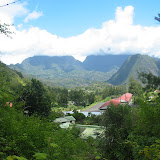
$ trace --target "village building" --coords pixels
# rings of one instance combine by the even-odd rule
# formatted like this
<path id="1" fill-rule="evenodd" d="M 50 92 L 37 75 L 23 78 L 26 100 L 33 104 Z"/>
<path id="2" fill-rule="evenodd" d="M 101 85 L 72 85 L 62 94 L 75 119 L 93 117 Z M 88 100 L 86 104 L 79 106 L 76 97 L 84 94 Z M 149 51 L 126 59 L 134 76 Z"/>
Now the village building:
<path id="1" fill-rule="evenodd" d="M 56 123 L 62 123 L 60 124 L 65 123 L 75 124 L 76 119 L 72 116 L 66 116 L 64 117 L 57 118 L 53 121 Z"/>
<path id="2" fill-rule="evenodd" d="M 102 105 L 99 109 L 101 111 L 106 110 L 108 106 L 112 105 L 117 106 L 120 104 L 127 104 L 131 105 L 132 103 L 132 94 L 130 93 L 126 93 L 124 94 L 118 98 L 117 99 L 113 99 L 109 101 L 108 101 Z"/>
<path id="3" fill-rule="evenodd" d="M 130 104 L 128 105 L 132 104 L 132 94 L 130 93 L 126 93 L 124 94 L 116 100 L 119 100 L 121 104 Z"/>
<path id="4" fill-rule="evenodd" d="M 69 128 L 70 124 L 75 124 L 76 119 L 72 116 L 66 116 L 64 117 L 57 118 L 53 121 L 56 123 L 59 123 L 61 128 Z"/>
<path id="5" fill-rule="evenodd" d="M 106 110 L 108 106 L 112 105 L 112 104 L 116 106 L 118 106 L 120 103 L 120 101 L 115 99 L 111 99 L 113 100 L 108 101 L 102 105 L 99 109 L 99 110 L 103 111 L 101 110 Z"/>

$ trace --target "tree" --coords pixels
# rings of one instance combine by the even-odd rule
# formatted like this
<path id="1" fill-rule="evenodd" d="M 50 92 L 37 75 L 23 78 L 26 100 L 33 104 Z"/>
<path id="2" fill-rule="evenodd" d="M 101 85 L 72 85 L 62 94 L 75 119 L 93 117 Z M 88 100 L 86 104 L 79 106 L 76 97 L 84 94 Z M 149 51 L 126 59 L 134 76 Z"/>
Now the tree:
<path id="1" fill-rule="evenodd" d="M 146 85 L 145 88 L 146 90 L 150 90 L 157 89 L 160 85 L 160 77 L 156 76 L 151 73 L 147 73 L 141 72 L 143 73 L 139 73 L 139 79 L 140 79 L 142 83 Z"/>
<path id="2" fill-rule="evenodd" d="M 158 17 L 155 17 L 155 21 L 156 20 L 160 22 L 160 14 L 158 12 Z"/>
<path id="3" fill-rule="evenodd" d="M 23 88 L 23 92 L 22 97 L 23 98 L 25 102 L 24 111 L 28 111 L 28 114 L 29 116 L 35 113 L 36 114 L 43 116 L 48 116 L 51 110 L 51 103 L 50 98 L 47 93 L 47 92 L 44 87 L 42 83 L 39 81 L 35 79 L 33 79 L 32 78 L 31 83 L 29 83 Z"/>
<path id="4" fill-rule="evenodd" d="M 0 34 L 3 34 L 9 37 L 9 35 L 13 32 L 11 32 L 9 27 L 11 26 L 11 25 L 4 23 L 5 24 L 0 24 Z"/>
<path id="5" fill-rule="evenodd" d="M 58 105 L 62 107 L 67 107 L 68 105 L 68 90 L 64 88 L 65 89 L 60 90 L 58 94 L 57 92 L 58 96 L 57 101 L 58 101 Z"/>
<path id="6" fill-rule="evenodd" d="M 131 76 L 129 80 L 129 85 L 128 83 L 129 87 L 128 89 L 129 93 L 136 94 L 138 96 L 142 95 L 143 91 L 141 84 L 136 80 L 132 77 L 134 76 Z"/>
<path id="7" fill-rule="evenodd" d="M 95 94 L 94 93 L 90 93 L 86 95 L 87 106 L 88 105 L 89 105 L 93 103 L 94 103 L 95 99 Z"/>
<path id="8" fill-rule="evenodd" d="M 125 143 L 125 141 L 131 131 L 132 127 L 131 114 L 131 110 L 129 106 L 119 105 L 118 107 L 113 105 L 109 107 L 108 107 L 106 111 L 104 112 L 103 117 L 103 125 L 105 128 L 105 133 L 104 137 L 102 141 L 102 148 L 105 159 L 106 158 L 110 160 L 120 160 L 122 159 L 129 160 L 133 158 L 132 155 L 130 147 Z"/>
<path id="9" fill-rule="evenodd" d="M 74 101 L 75 105 L 78 106 L 85 106 L 86 105 L 85 98 L 86 95 L 84 91 L 82 90 L 71 90 L 69 94 L 70 98 L 70 100 Z"/>

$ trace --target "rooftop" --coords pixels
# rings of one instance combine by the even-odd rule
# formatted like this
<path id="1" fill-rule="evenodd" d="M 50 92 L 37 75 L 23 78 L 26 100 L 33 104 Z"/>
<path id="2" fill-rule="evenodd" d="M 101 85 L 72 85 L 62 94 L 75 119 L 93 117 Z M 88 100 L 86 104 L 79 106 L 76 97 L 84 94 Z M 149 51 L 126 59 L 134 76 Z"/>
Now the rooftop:
<path id="1" fill-rule="evenodd" d="M 99 109 L 102 110 L 104 109 L 104 111 L 107 107 L 108 106 L 112 104 L 115 106 L 117 106 L 121 103 L 125 103 L 130 101 L 132 97 L 132 94 L 130 93 L 126 93 L 124 94 L 118 98 L 117 99 L 113 99 L 109 101 L 108 101 L 102 105 Z"/>
<path id="2" fill-rule="evenodd" d="M 64 117 L 57 118 L 53 121 L 56 123 L 61 123 L 66 122 L 75 121 L 76 119 L 72 116 L 68 116 Z"/>

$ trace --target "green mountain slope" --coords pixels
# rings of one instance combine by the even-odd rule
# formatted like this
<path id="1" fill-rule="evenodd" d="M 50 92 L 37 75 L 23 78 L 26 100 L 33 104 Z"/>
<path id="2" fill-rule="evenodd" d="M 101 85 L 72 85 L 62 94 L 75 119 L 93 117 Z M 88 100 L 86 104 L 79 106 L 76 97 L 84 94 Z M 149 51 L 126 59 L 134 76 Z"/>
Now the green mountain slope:
<path id="1" fill-rule="evenodd" d="M 74 57 L 70 56 L 56 56 L 52 57 L 46 56 L 33 56 L 35 57 L 31 57 L 26 59 L 20 64 L 19 63 L 19 67 L 26 70 L 27 71 L 29 71 L 35 68 L 36 69 L 40 67 L 41 68 L 43 68 L 43 70 L 47 70 L 52 69 L 57 70 L 61 70 L 65 72 L 69 72 L 76 69 L 77 70 L 82 68 L 82 63 L 79 61 L 74 59 Z"/>
<path id="2" fill-rule="evenodd" d="M 44 56 L 37 56 L 33 57 L 30 57 L 25 60 L 20 64 L 14 65 L 10 65 L 9 67 L 18 71 L 22 72 L 22 73 L 27 75 L 41 80 L 44 82 L 53 86 L 57 85 L 65 87 L 85 86 L 96 82 L 102 82 L 109 79 L 117 70 L 118 69 L 114 69 L 110 72 L 106 73 L 107 72 L 94 71 L 90 71 L 86 70 L 83 66 L 83 63 L 75 59 L 71 56 L 56 56 L 52 57 Z"/>
<path id="3" fill-rule="evenodd" d="M 138 72 L 152 73 L 152 74 L 157 76 L 160 75 L 159 67 L 160 65 L 160 61 L 157 59 L 155 59 L 146 55 L 143 55 L 138 54 L 131 56 L 126 60 L 122 66 L 108 81 L 110 83 L 116 85 L 123 84 L 127 82 L 132 75 L 135 79 L 138 79 Z"/>
<path id="4" fill-rule="evenodd" d="M 19 91 L 19 89 L 20 89 L 22 85 L 24 85 L 23 75 L 19 72 L 15 71 L 11 69 L 1 62 L 0 63 L 0 102 L 5 101 L 5 102 L 10 101 L 16 96 Z"/>

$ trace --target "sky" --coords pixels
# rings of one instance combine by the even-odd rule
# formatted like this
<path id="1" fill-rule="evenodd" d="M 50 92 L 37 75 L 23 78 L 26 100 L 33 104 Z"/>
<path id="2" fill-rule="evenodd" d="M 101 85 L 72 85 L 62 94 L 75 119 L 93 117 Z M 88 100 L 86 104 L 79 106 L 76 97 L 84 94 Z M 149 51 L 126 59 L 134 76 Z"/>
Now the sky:
<path id="1" fill-rule="evenodd" d="M 84 0 L 0 0 L 0 24 L 6 23 L 9 24 L 14 24 L 9 28 L 13 32 L 10 38 L 0 33 L 0 60 L 6 64 L 13 64 L 20 63 L 26 58 L 38 55 L 59 56 L 71 55 L 82 62 L 88 55 L 117 54 L 135 54 L 139 53 L 160 58 L 160 23 L 153 18 L 160 13 L 160 0 Z"/>

